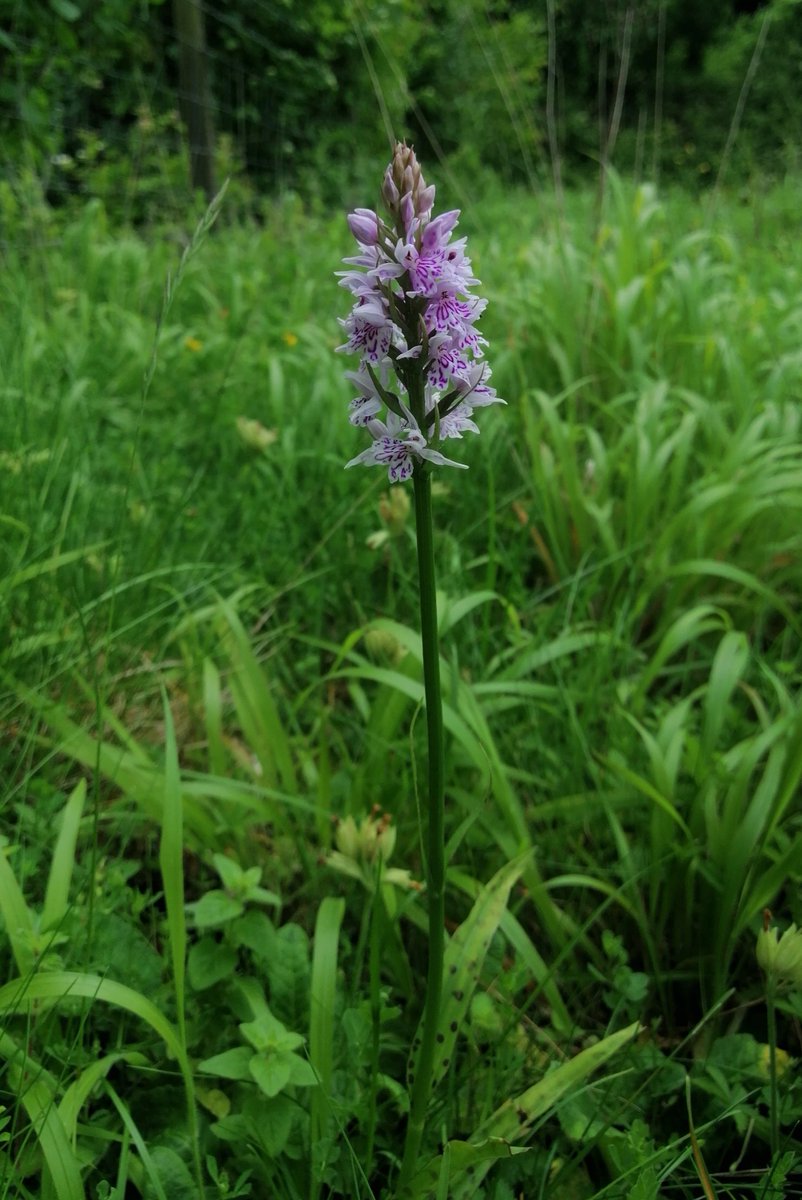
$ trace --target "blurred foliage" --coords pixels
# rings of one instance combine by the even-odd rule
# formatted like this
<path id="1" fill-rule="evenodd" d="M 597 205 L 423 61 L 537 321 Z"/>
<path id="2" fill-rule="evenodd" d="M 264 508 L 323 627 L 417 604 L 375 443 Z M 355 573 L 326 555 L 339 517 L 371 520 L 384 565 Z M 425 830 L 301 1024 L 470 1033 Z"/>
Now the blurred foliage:
<path id="1" fill-rule="evenodd" d="M 506 181 L 532 181 L 549 170 L 546 110 L 549 9 L 555 18 L 555 136 L 568 179 L 604 158 L 619 94 L 622 114 L 613 160 L 617 168 L 648 176 L 662 172 L 689 182 L 715 179 L 745 79 L 765 20 L 767 34 L 732 150 L 732 166 L 742 174 L 781 174 L 798 165 L 802 106 L 802 3 L 790 0 L 576 0 L 345 0 L 238 0 L 230 5 L 204 0 L 207 64 L 219 153 L 218 169 L 269 190 L 299 188 L 312 197 L 365 202 L 354 182 L 384 153 L 390 134 L 412 137 L 426 159 L 452 157 L 464 176 L 489 167 Z M 24 166 L 41 180 L 47 199 L 59 201 L 74 194 L 98 196 L 124 218 L 136 220 L 185 188 L 186 164 L 180 135 L 177 52 L 172 7 L 160 0 L 7 0 L 0 36 L 0 126 L 6 179 L 17 178 Z"/>
<path id="2" fill-rule="evenodd" d="M 555 0 L 558 86 L 560 109 L 560 141 L 571 166 L 599 158 L 608 132 L 620 79 L 625 85 L 621 133 L 615 160 L 617 167 L 648 175 L 662 170 L 686 182 L 716 175 L 736 108 L 764 20 L 769 19 L 766 43 L 748 94 L 733 159 L 742 173 L 760 169 L 779 174 L 798 165 L 802 111 L 802 6 L 798 0 L 678 0 Z"/>
<path id="3" fill-rule="evenodd" d="M 151 17 L 162 0 L 105 0 L 101 5 L 85 0 L 6 0 L 0 43 L 0 121 L 7 155 L 22 142 L 30 144 L 36 154 L 77 153 L 88 129 L 101 136 L 111 131 L 117 139 L 134 120 L 138 109 L 147 103 L 159 73 L 164 41 L 163 27 Z"/>

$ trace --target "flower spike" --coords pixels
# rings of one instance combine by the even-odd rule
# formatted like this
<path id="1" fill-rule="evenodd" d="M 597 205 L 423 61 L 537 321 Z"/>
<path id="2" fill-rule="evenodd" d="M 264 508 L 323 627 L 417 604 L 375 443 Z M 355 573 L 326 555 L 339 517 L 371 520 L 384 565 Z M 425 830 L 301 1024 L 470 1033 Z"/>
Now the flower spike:
<path id="1" fill-rule="evenodd" d="M 360 394 L 350 404 L 350 423 L 368 429 L 374 443 L 348 463 L 385 465 L 391 483 L 409 478 L 417 464 L 463 466 L 445 457 L 437 448 L 442 439 L 461 438 L 464 432 L 480 432 L 472 416 L 475 409 L 502 402 L 487 382 L 491 370 L 482 362 L 486 341 L 474 327 L 487 303 L 470 291 L 480 282 L 473 276 L 464 238 L 451 241 L 460 213 L 454 210 L 432 217 L 436 188 L 427 185 L 412 147 L 397 143 L 380 190 L 390 218 L 386 222 L 372 210 L 358 207 L 347 219 L 361 253 L 343 260 L 349 269 L 339 273 L 341 284 L 354 295 L 352 313 L 340 323 L 348 336 L 340 351 L 360 354 L 359 371 L 347 373 Z M 397 394 L 385 383 L 392 374 L 397 381 Z M 379 415 L 386 408 L 386 421 Z"/>

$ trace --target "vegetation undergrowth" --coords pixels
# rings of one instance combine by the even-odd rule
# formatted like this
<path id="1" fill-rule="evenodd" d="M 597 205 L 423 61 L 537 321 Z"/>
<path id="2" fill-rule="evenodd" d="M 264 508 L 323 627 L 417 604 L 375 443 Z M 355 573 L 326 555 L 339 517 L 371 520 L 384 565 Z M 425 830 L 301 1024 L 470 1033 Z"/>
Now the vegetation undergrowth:
<path id="1" fill-rule="evenodd" d="M 333 352 L 344 307 L 330 276 L 349 243 L 343 221 L 321 221 L 291 198 L 246 227 L 219 225 L 190 258 L 159 330 L 154 372 L 143 394 L 166 277 L 186 244 L 173 229 L 150 241 L 110 227 L 100 204 L 5 253 L 0 343 L 2 616 L 0 719 L 5 855 L 0 861 L 3 1099 L 0 1195 L 21 1197 L 380 1196 L 396 1177 L 408 1088 L 405 1057 L 420 1016 L 426 913 L 418 817 L 423 685 L 409 497 L 341 470 L 355 450 L 342 412 L 350 393 Z M 786 1195 L 798 1191 L 800 1094 L 792 1063 L 802 1002 L 792 983 L 765 986 L 753 951 L 764 908 L 800 923 L 801 666 L 799 601 L 802 489 L 802 254 L 788 217 L 799 209 L 799 181 L 762 196 L 720 196 L 715 209 L 610 178 L 602 212 L 589 192 L 567 196 L 567 212 L 523 194 L 486 196 L 464 214 L 476 270 L 491 301 L 485 322 L 504 411 L 488 412 L 482 445 L 464 442 L 470 486 L 435 485 L 442 683 L 447 744 L 447 972 L 454 968 L 440 1035 L 453 1070 L 438 1075 L 418 1196 L 519 1196 Z"/>

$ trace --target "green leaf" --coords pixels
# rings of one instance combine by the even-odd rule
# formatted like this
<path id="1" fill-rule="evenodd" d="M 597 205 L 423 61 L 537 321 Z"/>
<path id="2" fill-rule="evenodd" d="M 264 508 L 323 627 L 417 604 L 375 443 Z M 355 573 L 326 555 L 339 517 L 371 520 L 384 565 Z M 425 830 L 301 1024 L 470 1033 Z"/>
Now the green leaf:
<path id="1" fill-rule="evenodd" d="M 70 1085 L 65 1092 L 58 1106 L 59 1115 L 69 1138 L 74 1143 L 78 1118 L 80 1111 L 101 1079 L 105 1078 L 111 1068 L 121 1062 L 134 1066 L 145 1068 L 149 1067 L 149 1060 L 143 1055 L 136 1052 L 116 1052 L 90 1063 Z"/>
<path id="2" fill-rule="evenodd" d="M 56 1083 L 52 1076 L 7 1034 L 0 1033 L 0 1056 L 6 1059 L 9 1083 L 29 1118 L 47 1167 L 56 1196 L 65 1200 L 85 1200 L 78 1161 L 74 1154 L 65 1120 L 54 1104 Z"/>
<path id="3" fill-rule="evenodd" d="M 289 1033 L 285 1026 L 272 1015 L 269 1011 L 265 1011 L 250 1022 L 244 1022 L 239 1025 L 240 1032 L 256 1050 L 261 1050 L 278 1047 L 289 1050 L 294 1049 L 304 1041 L 300 1035 L 293 1033 Z"/>
<path id="4" fill-rule="evenodd" d="M 262 874 L 262 868 L 258 866 L 253 866 L 244 871 L 242 874 L 241 886 L 246 896 L 250 896 L 254 889 L 258 888 Z"/>
<path id="5" fill-rule="evenodd" d="M 244 911 L 244 904 L 240 901 L 229 896 L 225 892 L 218 890 L 213 890 L 204 894 L 200 900 L 188 906 L 195 924 L 199 928 L 210 928 L 223 925 L 241 916 Z"/>
<path id="6" fill-rule="evenodd" d="M 433 1159 L 411 1181 L 410 1188 L 402 1195 L 402 1200 L 421 1200 L 434 1194 L 437 1187 L 443 1183 L 447 1185 L 461 1174 L 481 1164 L 489 1166 L 492 1162 L 529 1152 L 530 1147 L 515 1147 L 502 1138 L 488 1138 L 475 1144 L 460 1140 L 452 1140 L 447 1143 L 444 1154 Z"/>
<path id="7" fill-rule="evenodd" d="M 240 1046 L 221 1053 L 204 1060 L 197 1065 L 197 1071 L 233 1080 L 245 1080 L 250 1078 L 249 1066 L 252 1056 L 252 1052 L 248 1047 Z"/>
<path id="8" fill-rule="evenodd" d="M 193 946 L 189 953 L 188 972 L 190 983 L 195 990 L 200 991 L 210 987 L 231 975 L 235 970 L 237 962 L 237 955 L 235 950 L 227 944 L 218 942 L 213 938 L 207 936 Z"/>
<path id="9" fill-rule="evenodd" d="M 307 1028 L 310 987 L 309 940 L 304 930 L 294 922 L 281 926 L 276 932 L 274 953 L 264 961 L 264 968 L 268 979 L 271 1010 L 290 1027 Z"/>
<path id="10" fill-rule="evenodd" d="M 215 853 L 212 857 L 213 864 L 226 890 L 233 892 L 243 891 L 246 874 L 238 863 L 226 855 Z M 256 883 L 258 883 L 261 876 L 261 869 L 257 867 Z"/>
<path id="11" fill-rule="evenodd" d="M 321 903 L 315 924 L 310 1003 L 310 1042 L 309 1049 L 311 1064 L 304 1062 L 303 1066 L 307 1068 L 313 1085 L 319 1078 L 321 1088 L 312 1098 L 310 1116 L 312 1140 L 314 1145 L 324 1134 L 330 1109 L 335 1040 L 334 1015 L 336 995 L 338 948 L 340 929 L 345 910 L 345 901 L 340 898 L 326 897 Z M 312 1194 L 313 1200 L 319 1191 L 317 1185 L 313 1185 Z"/>
<path id="12" fill-rule="evenodd" d="M 272 1052 L 256 1054 L 250 1058 L 249 1069 L 251 1075 L 263 1093 L 269 1097 L 276 1097 L 289 1083 L 292 1072 L 292 1055 Z"/>
<path id="13" fill-rule="evenodd" d="M 184 1079 L 191 1086 L 191 1073 L 182 1042 L 173 1026 L 147 997 L 120 983 L 93 975 L 63 971 L 54 971 L 12 980 L 0 987 L 0 1012 L 15 1013 L 27 1013 L 33 1001 L 50 1001 L 56 1003 L 69 999 L 83 998 L 93 1001 L 102 1001 L 130 1012 L 147 1023 L 167 1045 L 169 1051 L 179 1063 Z"/>
<path id="14" fill-rule="evenodd" d="M 635 1036 L 640 1027 L 636 1022 L 624 1029 L 608 1036 L 551 1071 L 535 1084 L 518 1096 L 507 1100 L 478 1127 L 473 1142 L 481 1142 L 488 1138 L 500 1138 L 511 1141 L 526 1136 L 532 1124 L 557 1106 L 562 1098 L 569 1095 Z M 452 1190 L 450 1200 L 472 1200 L 489 1164 L 476 1164 L 468 1181 L 463 1176 Z"/>
<path id="15" fill-rule="evenodd" d="M 485 590 L 471 593 L 454 600 L 445 599 L 439 605 L 439 632 L 442 637 L 461 621 L 466 616 L 476 608 L 491 601 L 496 601 L 501 598 L 493 591 Z"/>
<path id="16" fill-rule="evenodd" d="M 528 934 L 513 913 L 508 909 L 502 915 L 501 930 L 513 949 L 516 957 L 529 972 L 532 980 L 543 993 L 550 1007 L 552 1022 L 559 1031 L 567 1034 L 573 1027 L 573 1020 L 553 978 L 554 972 L 539 953 Z M 480 886 L 477 881 L 457 870 L 449 869 L 448 881 L 475 898 L 479 894 Z"/>
<path id="17" fill-rule="evenodd" d="M 453 935 L 445 951 L 444 966 L 443 996 L 436 1040 L 437 1048 L 432 1077 L 432 1088 L 444 1077 L 453 1054 L 458 1033 L 466 1017 L 490 944 L 504 914 L 512 887 L 531 856 L 529 851 L 502 867 L 481 891 L 466 919 Z"/>
<path id="18" fill-rule="evenodd" d="M 259 1139 L 268 1154 L 274 1158 L 283 1153 L 292 1131 L 293 1122 L 297 1113 L 297 1106 L 288 1097 L 279 1096 L 272 1100 L 260 1099 L 260 1114 L 263 1118 L 259 1123 Z"/>
<path id="19" fill-rule="evenodd" d="M 208 751 L 209 769 L 210 775 L 223 776 L 226 772 L 226 758 L 223 738 L 222 709 L 223 705 L 219 671 L 211 659 L 206 658 L 203 664 L 203 705 Z"/>
<path id="20" fill-rule="evenodd" d="M 34 1077 L 29 1083 L 30 1076 L 26 1073 L 36 1066 L 28 1059 L 25 1076 L 17 1066 L 11 1070 L 9 1081 L 19 1098 L 29 1117 L 53 1182 L 54 1191 L 59 1200 L 84 1200 L 85 1194 L 82 1183 L 79 1163 L 67 1136 L 64 1126 L 54 1102 L 54 1096 L 43 1079 Z"/>
<path id="21" fill-rule="evenodd" d="M 10 591 L 21 584 L 36 579 L 45 573 L 58 571 L 62 566 L 74 563 L 91 557 L 97 554 L 106 547 L 107 542 L 99 542 L 85 547 L 53 555 L 44 561 L 36 562 L 8 576 L 0 583 L 0 587 Z"/>
<path id="22" fill-rule="evenodd" d="M 714 656 L 704 703 L 704 724 L 701 742 L 701 753 L 704 758 L 709 758 L 716 747 L 721 730 L 727 718 L 729 701 L 743 674 L 749 658 L 749 647 L 745 635 L 739 631 L 729 631 L 723 637 Z"/>
<path id="23" fill-rule="evenodd" d="M 239 1143 L 245 1143 L 250 1138 L 256 1139 L 256 1133 L 251 1124 L 241 1113 L 234 1113 L 222 1117 L 211 1125 L 211 1129 L 215 1136 L 224 1142 Z"/>
<path id="24" fill-rule="evenodd" d="M 639 699 L 644 696 L 667 662 L 688 645 L 701 641 L 705 634 L 727 629 L 731 622 L 729 615 L 723 610 L 711 604 L 699 604 L 694 608 L 684 611 L 674 620 L 665 633 L 651 659 L 643 671 L 635 693 Z"/>
<path id="25" fill-rule="evenodd" d="M 798 614 L 784 599 L 781 595 L 760 580 L 753 574 L 731 563 L 707 559 L 687 561 L 674 565 L 666 573 L 666 578 L 693 576 L 720 578 L 731 582 L 758 595 L 764 600 L 773 605 L 790 624 L 797 634 L 802 633 Z"/>
<path id="26" fill-rule="evenodd" d="M 255 910 L 246 912 L 231 925 L 230 935 L 237 944 L 245 947 L 259 957 L 268 958 L 275 952 L 276 944 L 276 933 L 275 929 L 265 914 Z"/>
<path id="27" fill-rule="evenodd" d="M 313 1087 L 317 1086 L 319 1081 L 313 1066 L 309 1061 L 297 1054 L 291 1054 L 289 1057 L 291 1061 L 291 1066 L 290 1083 L 295 1086 L 304 1087 Z"/>
<path id="28" fill-rule="evenodd" d="M 277 1157 L 284 1152 L 292 1132 L 293 1125 L 298 1115 L 298 1104 L 284 1094 L 270 1099 L 261 1094 L 245 1102 L 244 1113 L 254 1129 L 254 1139 L 262 1146 L 269 1157 Z"/>
<path id="29" fill-rule="evenodd" d="M 73 23 L 79 20 L 81 16 L 81 12 L 80 8 L 69 0 L 50 0 L 51 6 L 54 12 L 68 22 Z"/>
<path id="30" fill-rule="evenodd" d="M 115 979 L 145 995 L 154 994 L 161 984 L 164 966 L 162 959 L 130 916 L 123 917 L 113 912 L 97 914 L 92 934 L 91 949 L 91 959 L 87 965 L 108 978 Z"/>
<path id="31" fill-rule="evenodd" d="M 6 854 L 6 847 L 0 846 L 0 910 L 9 944 L 20 976 L 25 976 L 31 970 L 33 963 L 32 949 L 34 941 L 33 920 Z"/>
<path id="32" fill-rule="evenodd" d="M 170 1200 L 197 1200 L 198 1193 L 197 1186 L 185 1162 L 171 1147 L 157 1146 L 150 1150 L 152 1170 L 160 1182 L 163 1194 Z M 153 1200 L 159 1195 L 148 1177 L 143 1194 L 143 1200 Z"/>
<path id="33" fill-rule="evenodd" d="M 636 1035 L 640 1027 L 636 1021 L 624 1029 L 609 1035 L 555 1069 L 515 1099 L 508 1100 L 483 1124 L 497 1136 L 514 1136 L 519 1134 L 523 1125 L 529 1125 L 556 1105 L 561 1098 L 595 1072 Z"/>
<path id="34" fill-rule="evenodd" d="M 150 1150 L 128 1106 L 107 1081 L 104 1089 L 112 1102 L 122 1122 L 128 1138 L 135 1147 L 142 1166 L 141 1178 L 143 1178 L 142 1191 L 146 1186 L 150 1191 L 151 1197 L 155 1196 L 156 1200 L 169 1200 L 162 1186 L 160 1178 L 156 1170 Z"/>
<path id="35" fill-rule="evenodd" d="M 82 778 L 72 792 L 61 814 L 59 832 L 50 867 L 41 919 L 41 930 L 47 931 L 55 928 L 61 923 L 68 909 L 69 893 L 75 859 L 75 851 L 86 794 L 86 782 Z"/>
<path id="36" fill-rule="evenodd" d="M 247 633 L 233 606 L 227 601 L 221 601 L 219 607 L 225 626 L 224 638 L 231 665 L 228 681 L 240 723 L 250 748 L 257 756 L 262 769 L 264 779 L 270 787 L 280 783 L 283 789 L 292 794 L 298 790 L 290 742 L 284 727 L 269 683 L 264 665 L 257 659 Z"/>

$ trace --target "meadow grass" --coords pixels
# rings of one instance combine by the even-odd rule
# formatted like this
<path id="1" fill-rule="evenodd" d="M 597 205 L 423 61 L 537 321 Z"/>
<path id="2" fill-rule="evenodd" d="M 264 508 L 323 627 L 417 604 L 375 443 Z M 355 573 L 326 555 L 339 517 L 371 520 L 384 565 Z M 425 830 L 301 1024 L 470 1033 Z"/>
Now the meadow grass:
<path id="1" fill-rule="evenodd" d="M 291 197 L 248 225 L 219 224 L 191 256 L 166 310 L 163 285 L 188 243 L 181 232 L 112 230 L 97 204 L 5 255 L 0 350 L 4 439 L 0 456 L 3 820 L 10 851 L 0 876 L 8 983 L 2 991 L 9 1131 L 0 1160 L 3 1195 L 188 1195 L 371 1196 L 394 1178 L 406 1091 L 404 1060 L 419 1016 L 425 901 L 403 876 L 421 877 L 419 802 L 423 692 L 411 516 L 378 474 L 342 471 L 354 450 L 336 319 L 347 307 L 331 276 L 349 243 L 343 219 L 310 215 Z M 435 1096 L 427 1167 L 414 1195 L 656 1195 L 666 1184 L 689 1196 L 719 1175 L 722 1187 L 777 1196 L 796 1166 L 798 1095 L 785 1075 L 772 1101 L 761 1049 L 767 1034 L 753 940 L 764 906 L 800 921 L 800 594 L 802 253 L 790 225 L 800 185 L 718 198 L 716 207 L 612 181 L 601 213 L 590 193 L 570 196 L 565 214 L 525 193 L 480 198 L 463 220 L 490 305 L 483 323 L 505 409 L 488 412 L 481 439 L 460 444 L 466 479 L 438 478 L 435 503 L 447 773 L 447 918 L 461 995 L 443 1017 L 456 1068 Z M 335 820 L 388 811 L 398 832 L 391 865 L 378 871 L 363 842 L 344 847 Z M 778 1000 L 781 1048 L 789 1050 L 797 996 Z M 781 1122 L 786 1158 L 769 1154 L 771 1123 Z"/>

